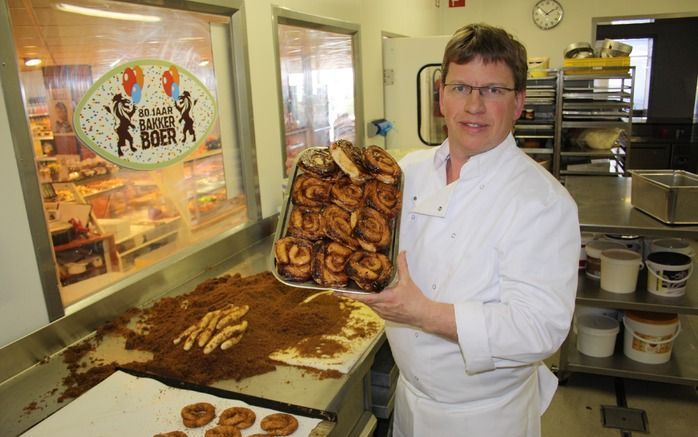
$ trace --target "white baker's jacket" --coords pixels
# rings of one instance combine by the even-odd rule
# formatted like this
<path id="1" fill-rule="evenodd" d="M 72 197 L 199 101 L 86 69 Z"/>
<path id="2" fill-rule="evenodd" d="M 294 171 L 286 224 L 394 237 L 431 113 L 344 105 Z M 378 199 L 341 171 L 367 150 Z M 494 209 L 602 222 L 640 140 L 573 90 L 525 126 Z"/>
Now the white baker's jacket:
<path id="1" fill-rule="evenodd" d="M 410 274 L 415 283 L 430 299 L 454 304 L 458 338 L 457 343 L 406 325 L 386 323 L 386 332 L 396 362 L 400 370 L 394 426 L 395 436 L 534 436 L 539 434 L 540 416 L 548 405 L 557 386 L 557 380 L 540 361 L 556 352 L 569 331 L 576 293 L 580 236 L 576 205 L 572 198 L 553 176 L 518 148 L 510 134 L 505 141 L 490 151 L 471 157 L 462 168 L 458 180 L 446 186 L 446 162 L 449 152 L 448 140 L 438 148 L 413 152 L 400 162 L 405 174 L 399 248 L 406 251 Z"/>

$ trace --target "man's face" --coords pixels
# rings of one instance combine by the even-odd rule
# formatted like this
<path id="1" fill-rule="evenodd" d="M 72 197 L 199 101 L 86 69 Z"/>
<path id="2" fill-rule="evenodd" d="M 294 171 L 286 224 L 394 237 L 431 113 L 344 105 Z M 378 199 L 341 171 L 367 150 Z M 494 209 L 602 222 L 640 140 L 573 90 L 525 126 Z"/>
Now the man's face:
<path id="1" fill-rule="evenodd" d="M 524 106 L 525 93 L 504 90 L 500 96 L 483 96 L 475 89 L 468 95 L 456 92 L 450 84 L 464 84 L 478 87 L 487 86 L 514 88 L 513 73 L 507 65 L 501 62 L 484 64 L 479 57 L 466 64 L 450 63 L 448 75 L 442 83 L 440 95 L 440 109 L 445 118 L 450 146 L 453 153 L 463 154 L 470 156 L 492 149 L 504 140 L 511 130 L 515 121 L 519 118 Z"/>

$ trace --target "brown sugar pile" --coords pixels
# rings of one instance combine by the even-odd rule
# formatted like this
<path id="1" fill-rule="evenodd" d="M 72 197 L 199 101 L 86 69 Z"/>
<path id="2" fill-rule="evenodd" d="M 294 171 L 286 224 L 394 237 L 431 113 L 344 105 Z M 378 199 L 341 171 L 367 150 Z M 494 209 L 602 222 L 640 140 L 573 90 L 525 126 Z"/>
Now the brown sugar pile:
<path id="1" fill-rule="evenodd" d="M 304 340 L 301 352 L 304 356 L 332 356 L 345 350 L 345 345 L 323 337 L 339 334 L 347 323 L 353 306 L 332 294 L 322 294 L 307 302 L 303 302 L 313 291 L 287 286 L 279 282 L 268 271 L 250 276 L 228 275 L 208 280 L 197 286 L 192 292 L 175 297 L 164 297 L 145 310 L 133 309 L 101 328 L 91 342 L 69 348 L 65 356 L 70 374 L 64 381 L 66 388 L 62 398 L 76 397 L 113 373 L 117 363 L 102 363 L 95 359 L 87 370 L 77 364 L 107 336 L 121 336 L 126 338 L 126 349 L 152 352 L 152 359 L 146 362 L 118 363 L 120 366 L 203 385 L 222 380 L 239 380 L 275 370 L 277 363 L 269 358 L 270 353 L 296 345 L 300 340 Z M 188 351 L 183 350 L 182 345 L 173 345 L 173 339 L 188 327 L 197 322 L 208 312 L 223 308 L 229 304 L 250 306 L 249 312 L 242 318 L 249 323 L 240 343 L 227 350 L 216 349 L 209 354 L 204 354 L 201 348 L 194 346 Z M 355 336 L 371 336 L 381 328 L 376 324 L 369 323 L 355 332 Z M 339 372 L 318 372 L 319 377 L 340 377 Z"/>

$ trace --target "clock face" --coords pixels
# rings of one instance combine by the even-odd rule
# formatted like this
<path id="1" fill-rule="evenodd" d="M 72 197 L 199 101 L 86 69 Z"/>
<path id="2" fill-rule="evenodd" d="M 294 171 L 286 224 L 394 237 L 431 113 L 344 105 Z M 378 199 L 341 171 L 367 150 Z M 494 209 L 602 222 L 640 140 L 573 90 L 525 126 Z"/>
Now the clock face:
<path id="1" fill-rule="evenodd" d="M 560 23 L 563 17 L 563 8 L 556 0 L 541 0 L 534 5 L 532 13 L 532 17 L 535 24 L 540 28 L 545 30 L 553 28 Z"/>

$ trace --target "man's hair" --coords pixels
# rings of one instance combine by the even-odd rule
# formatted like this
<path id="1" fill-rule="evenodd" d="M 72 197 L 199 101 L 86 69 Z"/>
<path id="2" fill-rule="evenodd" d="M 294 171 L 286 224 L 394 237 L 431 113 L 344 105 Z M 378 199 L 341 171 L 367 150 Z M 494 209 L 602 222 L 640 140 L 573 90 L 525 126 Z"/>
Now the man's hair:
<path id="1" fill-rule="evenodd" d="M 503 29 L 480 23 L 466 25 L 455 32 L 445 48 L 442 64 L 442 81 L 446 81 L 448 71 L 450 63 L 461 64 L 466 64 L 478 58 L 482 59 L 484 64 L 503 62 L 511 69 L 514 79 L 514 88 L 518 91 L 522 91 L 526 88 L 527 69 L 528 71 L 526 47 Z"/>

